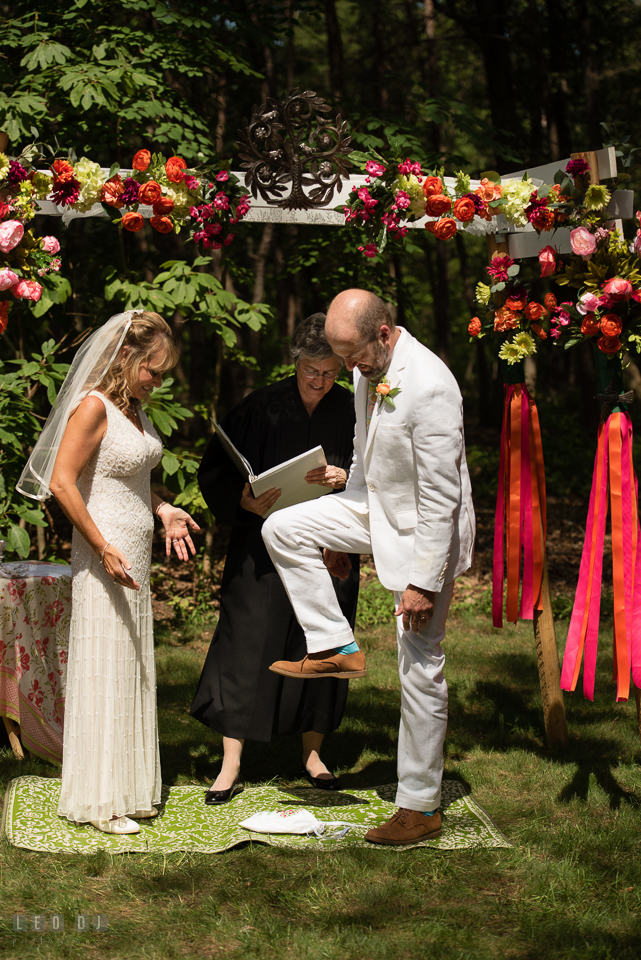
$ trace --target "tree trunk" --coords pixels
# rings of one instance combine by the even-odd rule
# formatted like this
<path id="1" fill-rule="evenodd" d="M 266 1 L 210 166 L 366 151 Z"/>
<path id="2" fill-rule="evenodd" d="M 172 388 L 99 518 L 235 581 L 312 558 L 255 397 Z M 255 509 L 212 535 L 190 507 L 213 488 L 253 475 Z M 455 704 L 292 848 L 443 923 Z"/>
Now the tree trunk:
<path id="1" fill-rule="evenodd" d="M 274 234 L 274 223 L 266 223 L 263 228 L 261 239 L 258 249 L 253 255 L 254 265 L 254 284 L 252 298 L 252 303 L 259 303 L 263 301 L 265 293 L 265 277 L 267 261 Z M 260 331 L 249 330 L 248 335 L 249 352 L 253 357 L 258 358 L 260 353 L 261 335 Z M 255 371 L 249 367 L 247 374 L 245 396 L 254 389 L 256 377 Z"/>
<path id="2" fill-rule="evenodd" d="M 325 15 L 326 23 L 331 95 L 339 107 L 343 95 L 344 77 L 344 64 L 342 38 L 336 8 L 335 0 L 325 0 Z"/>

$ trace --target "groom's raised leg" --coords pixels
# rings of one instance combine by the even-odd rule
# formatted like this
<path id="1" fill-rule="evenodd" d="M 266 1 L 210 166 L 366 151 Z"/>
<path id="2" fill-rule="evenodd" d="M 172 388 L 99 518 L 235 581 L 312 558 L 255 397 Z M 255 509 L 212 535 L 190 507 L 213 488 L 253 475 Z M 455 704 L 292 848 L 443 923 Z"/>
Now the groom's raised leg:
<path id="1" fill-rule="evenodd" d="M 362 651 L 348 652 L 354 637 L 350 626 L 339 606 L 330 575 L 323 561 L 322 548 L 345 553 L 368 553 L 371 548 L 368 515 L 358 512 L 337 497 L 329 496 L 309 503 L 301 504 L 274 513 L 263 525 L 263 538 L 271 558 L 282 580 L 297 618 L 305 633 L 309 656 L 300 662 L 279 661 L 270 667 L 274 672 L 303 679 L 326 676 L 352 677 L 365 676 L 365 661 Z M 348 650 L 341 654 L 336 650 L 345 646 Z"/>

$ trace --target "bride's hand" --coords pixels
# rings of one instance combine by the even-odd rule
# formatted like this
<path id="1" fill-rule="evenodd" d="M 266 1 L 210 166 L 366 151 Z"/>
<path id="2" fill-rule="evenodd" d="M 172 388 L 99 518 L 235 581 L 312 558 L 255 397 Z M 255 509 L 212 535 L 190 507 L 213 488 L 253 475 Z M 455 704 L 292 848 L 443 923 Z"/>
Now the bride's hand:
<path id="1" fill-rule="evenodd" d="M 130 574 L 132 567 L 124 554 L 115 546 L 108 544 L 105 549 L 102 562 L 106 572 L 114 581 L 130 589 L 139 590 L 140 586 L 133 578 Z"/>
<path id="2" fill-rule="evenodd" d="M 166 555 L 171 557 L 172 543 L 179 559 L 185 561 L 189 558 L 188 548 L 192 555 L 196 555 L 196 550 L 190 535 L 190 530 L 199 531 L 200 527 L 186 511 L 165 502 L 155 511 L 163 523 L 166 539 Z"/>

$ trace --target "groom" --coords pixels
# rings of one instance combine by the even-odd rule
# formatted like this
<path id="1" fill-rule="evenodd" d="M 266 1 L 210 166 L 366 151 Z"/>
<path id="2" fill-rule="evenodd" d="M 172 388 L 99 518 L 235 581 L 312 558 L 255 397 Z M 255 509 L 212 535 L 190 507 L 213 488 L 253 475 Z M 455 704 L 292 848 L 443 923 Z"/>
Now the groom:
<path id="1" fill-rule="evenodd" d="M 356 423 L 353 465 L 345 491 L 276 512 L 265 522 L 262 535 L 306 635 L 308 655 L 302 662 L 277 661 L 269 668 L 282 675 L 307 679 L 324 676 L 357 677 L 366 675 L 365 660 L 337 603 L 329 574 L 345 577 L 350 552 L 373 553 L 379 580 L 395 594 L 401 691 L 401 719 L 399 732 L 397 810 L 391 820 L 365 835 L 371 842 L 400 845 L 438 837 L 441 833 L 440 803 L 444 740 L 447 723 L 447 686 L 443 676 L 444 655 L 441 647 L 455 578 L 471 565 L 474 537 L 474 515 L 464 447 L 462 400 L 457 383 L 445 364 L 404 329 L 396 326 L 383 302 L 372 293 L 357 289 L 341 292 L 331 304 L 326 319 L 326 336 L 335 354 L 354 372 Z"/>

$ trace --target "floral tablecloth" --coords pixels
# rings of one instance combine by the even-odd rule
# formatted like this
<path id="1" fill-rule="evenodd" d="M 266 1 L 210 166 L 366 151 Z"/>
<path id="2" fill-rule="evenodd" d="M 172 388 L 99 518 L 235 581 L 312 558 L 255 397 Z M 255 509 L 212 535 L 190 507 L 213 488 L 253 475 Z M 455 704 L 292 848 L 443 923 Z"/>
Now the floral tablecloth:
<path id="1" fill-rule="evenodd" d="M 50 761 L 60 763 L 62 759 L 65 684 L 71 604 L 71 567 L 54 564 L 15 563 L 0 568 L 0 716 L 5 716 L 20 725 L 22 743 L 31 753 Z"/>

